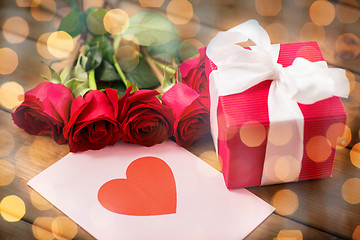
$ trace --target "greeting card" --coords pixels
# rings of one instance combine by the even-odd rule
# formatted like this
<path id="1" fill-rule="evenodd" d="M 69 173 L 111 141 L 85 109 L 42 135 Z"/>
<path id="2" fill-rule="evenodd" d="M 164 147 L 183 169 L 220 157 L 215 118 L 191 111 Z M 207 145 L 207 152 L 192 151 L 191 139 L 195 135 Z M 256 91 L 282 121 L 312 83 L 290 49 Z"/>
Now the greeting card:
<path id="1" fill-rule="evenodd" d="M 273 212 L 274 208 L 256 196 L 245 189 L 228 190 L 224 183 L 222 174 L 183 148 L 169 140 L 161 144 L 150 147 L 121 143 L 100 150 L 69 154 L 31 180 L 28 184 L 97 239 L 228 239 L 243 239 Z"/>

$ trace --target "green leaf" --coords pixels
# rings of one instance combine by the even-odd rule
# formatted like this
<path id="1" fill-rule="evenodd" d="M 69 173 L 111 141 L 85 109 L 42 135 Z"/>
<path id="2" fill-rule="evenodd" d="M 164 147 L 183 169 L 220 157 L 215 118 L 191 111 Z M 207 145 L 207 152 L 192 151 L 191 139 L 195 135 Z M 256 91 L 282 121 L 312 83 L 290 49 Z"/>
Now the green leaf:
<path id="1" fill-rule="evenodd" d="M 183 41 L 181 40 L 173 40 L 163 44 L 156 45 L 148 48 L 148 54 L 154 58 L 156 57 L 156 58 L 160 59 L 165 62 L 169 63 L 173 63 L 172 62 L 173 57 L 175 57 L 176 62 L 180 62 L 181 60 L 179 56 L 179 48 L 180 46 Z"/>
<path id="2" fill-rule="evenodd" d="M 59 75 L 51 66 L 46 63 L 42 61 L 41 62 L 46 65 L 47 65 L 50 71 L 50 79 L 49 81 L 53 83 L 61 83 L 61 79 Z"/>
<path id="3" fill-rule="evenodd" d="M 50 79 L 46 76 L 44 74 L 38 73 L 41 77 L 47 81 L 50 81 Z"/>
<path id="4" fill-rule="evenodd" d="M 107 13 L 105 9 L 101 8 L 91 8 L 87 10 L 88 15 L 87 13 L 86 21 L 87 27 L 91 33 L 98 35 L 104 34 L 107 33 L 106 29 L 104 28 L 103 19 L 106 14 Z"/>
<path id="5" fill-rule="evenodd" d="M 175 38 L 179 35 L 174 25 L 166 18 L 154 12 L 143 11 L 138 13 L 137 13 L 130 17 L 129 26 L 127 30 L 122 34 L 129 34 L 134 36 L 138 40 L 140 45 L 145 46 L 150 46 L 164 43 L 169 41 Z"/>
<path id="6" fill-rule="evenodd" d="M 111 63 L 111 64 L 115 63 L 113 61 L 114 50 L 110 42 L 106 37 L 102 36 L 102 39 L 99 44 L 99 48 L 100 48 L 104 59 L 105 59 Z"/>
<path id="7" fill-rule="evenodd" d="M 102 81 L 116 81 L 120 80 L 120 77 L 115 68 L 109 61 L 105 60 L 103 60 L 101 64 L 96 70 L 96 79 Z"/>
<path id="8" fill-rule="evenodd" d="M 126 88 L 123 83 L 122 81 L 117 81 L 115 82 L 110 82 L 113 83 L 109 86 L 107 87 L 112 88 L 118 90 L 118 93 L 117 93 L 119 97 L 121 97 L 125 94 Z"/>
<path id="9" fill-rule="evenodd" d="M 132 70 L 127 72 L 126 74 L 128 78 L 129 82 L 130 81 L 138 87 L 138 89 L 153 89 L 159 86 L 160 84 L 159 80 L 157 78 L 148 64 L 145 60 L 141 58 L 137 67 Z"/>
<path id="10" fill-rule="evenodd" d="M 192 44 L 189 42 L 181 40 L 173 40 L 166 43 L 153 46 L 149 47 L 148 50 L 148 54 L 154 58 L 160 59 L 162 61 L 171 64 L 174 57 L 177 63 L 181 63 L 185 60 L 195 56 L 198 54 L 197 47 Z"/>
<path id="11" fill-rule="evenodd" d="M 58 31 L 63 31 L 67 32 L 70 36 L 75 37 L 83 32 L 85 25 L 85 17 L 86 17 L 85 13 L 80 11 L 80 9 L 75 9 L 63 18 L 60 24 Z"/>
<path id="12" fill-rule="evenodd" d="M 94 47 L 90 47 L 85 53 L 85 56 L 87 59 L 85 66 L 85 70 L 88 71 L 91 69 L 94 69 L 98 67 L 101 63 L 103 58 L 102 53 L 99 47 L 95 46 Z"/>

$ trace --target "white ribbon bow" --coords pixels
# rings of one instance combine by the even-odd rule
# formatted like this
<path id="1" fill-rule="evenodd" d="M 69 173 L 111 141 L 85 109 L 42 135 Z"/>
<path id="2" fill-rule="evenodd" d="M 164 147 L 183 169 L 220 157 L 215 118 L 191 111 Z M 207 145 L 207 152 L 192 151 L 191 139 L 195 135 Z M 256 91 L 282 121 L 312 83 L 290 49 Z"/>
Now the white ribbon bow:
<path id="1" fill-rule="evenodd" d="M 217 145 L 218 130 L 216 113 L 219 96 L 223 96 L 242 92 L 263 81 L 273 79 L 269 90 L 268 101 L 269 120 L 270 122 L 262 182 L 262 185 L 281 182 L 268 174 L 274 163 L 275 158 L 291 156 L 300 167 L 303 154 L 304 117 L 297 103 L 310 104 L 334 96 L 347 97 L 349 93 L 349 84 L 343 69 L 328 68 L 325 61 L 311 62 L 303 58 L 296 58 L 291 66 L 285 67 L 277 63 L 280 49 L 280 44 L 271 45 L 269 36 L 256 20 L 250 20 L 225 32 L 219 32 L 209 43 L 206 53 L 210 60 L 217 66 L 217 70 L 211 72 L 210 78 L 211 108 L 211 127 L 216 149 Z M 278 125 L 285 122 L 291 126 L 286 129 L 291 129 L 293 138 L 284 146 L 276 146 L 268 140 L 279 134 L 278 129 L 282 127 Z M 235 43 L 245 42 L 249 40 L 256 44 L 251 50 L 245 49 Z M 292 181 L 297 180 L 300 173 L 300 168 L 294 173 L 296 177 Z"/>

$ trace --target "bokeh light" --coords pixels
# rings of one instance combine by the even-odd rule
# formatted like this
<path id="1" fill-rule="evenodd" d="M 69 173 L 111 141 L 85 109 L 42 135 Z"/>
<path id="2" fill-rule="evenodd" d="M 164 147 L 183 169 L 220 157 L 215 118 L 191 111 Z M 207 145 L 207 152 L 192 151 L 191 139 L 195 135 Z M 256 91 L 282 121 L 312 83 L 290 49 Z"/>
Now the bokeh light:
<path id="1" fill-rule="evenodd" d="M 26 209 L 24 201 L 22 199 L 15 195 L 9 195 L 2 199 L 0 203 L 0 212 L 3 219 L 9 222 L 16 222 L 20 220 L 25 214 L 26 213 Z"/>
<path id="2" fill-rule="evenodd" d="M 52 217 L 37 217 L 33 223 L 32 228 L 33 234 L 36 239 L 43 240 L 53 240 L 54 238 L 54 237 L 51 231 L 51 226 L 53 219 Z"/>
<path id="3" fill-rule="evenodd" d="M 270 39 L 271 39 L 271 43 L 275 44 L 278 43 L 283 43 L 288 42 L 289 36 L 288 30 L 287 29 L 283 24 L 279 23 L 271 23 L 273 24 L 269 24 L 265 29 L 269 35 Z"/>
<path id="4" fill-rule="evenodd" d="M 175 24 L 184 24 L 188 23 L 193 16 L 193 9 L 192 5 L 189 1 L 185 0 L 172 0 L 168 5 L 166 10 L 169 20 L 173 22 Z"/>
<path id="5" fill-rule="evenodd" d="M 41 35 L 40 36 L 37 41 L 37 50 L 40 56 L 46 59 L 51 59 L 55 57 L 48 51 L 47 43 L 49 36 L 53 33 L 49 32 L 51 33 L 44 33 Z"/>
<path id="6" fill-rule="evenodd" d="M 184 24 L 180 24 L 176 25 L 177 30 L 178 30 L 181 37 L 184 38 L 190 38 L 196 36 L 200 29 L 200 22 L 199 18 L 195 15 L 194 14 L 192 18 L 188 23 Z"/>
<path id="7" fill-rule="evenodd" d="M 359 168 L 360 168 L 360 143 L 358 143 L 354 145 L 350 152 L 350 159 L 353 165 Z"/>
<path id="8" fill-rule="evenodd" d="M 255 121 L 249 121 L 245 123 L 240 127 L 240 138 L 243 143 L 249 147 L 257 147 L 261 145 L 264 141 L 266 137 L 266 130 L 264 126 L 264 125 L 259 122 Z"/>
<path id="9" fill-rule="evenodd" d="M 22 96 L 24 95 L 24 89 L 21 85 L 16 82 L 12 81 L 8 81 L 1 85 L 0 90 L 0 104 L 4 107 L 8 109 L 13 109 L 21 104 L 23 100 Z"/>
<path id="10" fill-rule="evenodd" d="M 38 193 L 32 189 L 30 189 L 30 198 L 32 205 L 36 207 L 38 209 L 42 211 L 48 210 L 53 208 L 53 205 Z"/>
<path id="11" fill-rule="evenodd" d="M 29 33 L 29 27 L 27 21 L 20 17 L 11 17 L 6 20 L 3 25 L 2 30 L 4 36 L 7 41 L 11 43 L 16 44 L 23 42 L 25 40 Z"/>
<path id="12" fill-rule="evenodd" d="M 340 22 L 347 24 L 350 23 L 354 23 L 358 20 L 360 16 L 360 12 L 358 8 L 359 7 L 359 3 L 355 0 L 340 0 L 339 3 L 337 3 L 335 8 L 336 12 L 336 16 Z M 352 6 L 354 7 L 349 7 Z"/>
<path id="13" fill-rule="evenodd" d="M 117 51 L 116 54 L 117 59 L 120 66 L 124 71 L 130 71 L 132 70 L 138 65 L 139 61 L 139 50 L 133 46 L 129 45 L 124 45 L 126 46 L 120 46 Z"/>
<path id="14" fill-rule="evenodd" d="M 293 135 L 293 130 L 291 124 L 287 122 L 282 122 L 280 123 L 275 123 L 271 125 L 271 131 L 275 132 L 277 134 L 272 134 L 268 136 L 268 141 L 277 146 L 283 146 L 288 144 L 291 139 Z"/>
<path id="15" fill-rule="evenodd" d="M 103 7 L 105 0 L 83 0 L 83 4 L 84 10 L 86 10 L 92 7 Z"/>
<path id="16" fill-rule="evenodd" d="M 90 31 L 95 34 L 105 34 L 106 32 L 106 30 L 104 26 L 104 18 L 107 12 L 103 9 L 102 8 L 98 8 L 91 11 L 87 14 L 86 19 L 87 26 Z"/>
<path id="17" fill-rule="evenodd" d="M 16 0 L 16 3 L 18 7 L 30 7 L 33 0 Z"/>
<path id="18" fill-rule="evenodd" d="M 284 190 L 280 190 L 275 193 L 272 199 L 272 205 L 276 208 L 276 212 L 282 215 L 290 215 L 294 213 L 298 208 L 299 204 L 299 202 L 297 194 L 292 191 L 287 189 L 282 189 Z"/>
<path id="19" fill-rule="evenodd" d="M 301 231 L 302 230 L 280 230 L 280 232 L 278 234 L 276 239 L 279 240 L 303 240 L 303 235 Z"/>
<path id="20" fill-rule="evenodd" d="M 270 1 L 266 0 L 255 0 L 255 4 L 256 10 L 261 16 L 277 16 L 280 11 L 282 7 L 281 2 L 281 0 L 274 0 Z"/>
<path id="21" fill-rule="evenodd" d="M 113 35 L 122 33 L 128 28 L 129 24 L 129 19 L 128 14 L 124 11 L 120 9 L 112 9 L 107 12 L 103 20 L 104 26 L 106 30 L 107 31 Z"/>
<path id="22" fill-rule="evenodd" d="M 325 29 L 321 26 L 315 24 L 311 22 L 308 22 L 303 25 L 300 31 L 300 37 L 302 41 L 316 41 L 321 42 L 325 40 L 326 38 L 326 33 Z"/>
<path id="23" fill-rule="evenodd" d="M 0 74 L 9 74 L 13 72 L 14 72 L 18 65 L 18 57 L 16 53 L 16 52 L 9 48 L 0 48 Z"/>
<path id="24" fill-rule="evenodd" d="M 299 175 L 301 169 L 301 165 L 300 162 L 294 157 L 289 155 L 287 156 L 274 156 L 266 159 L 266 166 L 264 166 L 264 176 L 267 180 L 268 181 L 272 183 L 289 182 L 296 181 Z"/>
<path id="25" fill-rule="evenodd" d="M 351 33 L 344 33 L 337 38 L 335 46 L 336 52 L 342 59 L 347 60 L 356 58 L 359 55 L 360 51 L 360 40 L 355 34 Z"/>
<path id="26" fill-rule="evenodd" d="M 357 225 L 354 231 L 353 232 L 352 239 L 355 240 L 360 240 L 360 225 Z"/>
<path id="27" fill-rule="evenodd" d="M 214 150 L 210 151 L 208 151 L 202 152 L 199 156 L 199 158 L 203 160 L 207 163 L 213 167 L 217 170 L 221 172 L 220 158 Z M 205 172 L 204 174 L 206 174 Z"/>
<path id="28" fill-rule="evenodd" d="M 32 17 L 38 21 L 48 21 L 52 20 L 56 13 L 56 4 L 54 0 L 39 0 L 37 1 L 33 1 L 31 4 L 31 13 Z"/>
<path id="29" fill-rule="evenodd" d="M 4 129 L 0 129 L 0 157 L 4 157 L 9 155 L 13 150 L 15 146 L 15 144 L 14 137 L 8 131 Z"/>
<path id="30" fill-rule="evenodd" d="M 69 239 L 73 239 L 76 235 L 78 231 L 77 225 L 72 220 L 65 216 L 58 216 L 60 217 L 56 217 L 52 222 L 51 227 L 52 232 L 54 236 L 55 237 L 60 240 L 64 239 L 65 240 Z"/>
<path id="31" fill-rule="evenodd" d="M 165 1 L 166 0 L 139 0 L 140 5 L 143 7 L 161 7 Z"/>
<path id="32" fill-rule="evenodd" d="M 74 47 L 74 41 L 72 37 L 67 33 L 63 31 L 56 31 L 49 36 L 47 42 L 47 47 L 50 54 L 57 58 L 66 58 L 72 51 Z"/>
<path id="33" fill-rule="evenodd" d="M 328 129 L 326 133 L 326 137 L 330 142 L 332 147 L 338 149 L 346 147 L 350 142 L 351 140 L 351 132 L 350 128 L 343 123 L 333 123 Z"/>
<path id="34" fill-rule="evenodd" d="M 360 179 L 358 178 L 351 178 L 347 180 L 346 180 L 342 187 L 342 196 L 345 201 L 351 204 L 356 204 L 360 203 Z"/>
<path id="35" fill-rule="evenodd" d="M 322 136 L 315 136 L 311 138 L 310 138 L 308 142 L 306 144 L 306 152 L 309 158 L 315 162 L 321 162 L 325 161 L 330 157 L 332 150 L 331 144 L 330 143 L 326 137 Z"/>
<path id="36" fill-rule="evenodd" d="M 318 0 L 320 1 L 315 1 L 311 6 L 309 10 L 310 17 L 313 22 L 318 25 L 322 26 L 326 26 L 330 24 L 332 24 L 331 23 L 335 17 L 335 9 L 332 3 L 326 1 Z"/>
<path id="37" fill-rule="evenodd" d="M 0 159 L 0 186 L 6 186 L 10 184 L 14 180 L 15 176 L 15 169 L 14 165 L 10 162 L 4 159 Z"/>

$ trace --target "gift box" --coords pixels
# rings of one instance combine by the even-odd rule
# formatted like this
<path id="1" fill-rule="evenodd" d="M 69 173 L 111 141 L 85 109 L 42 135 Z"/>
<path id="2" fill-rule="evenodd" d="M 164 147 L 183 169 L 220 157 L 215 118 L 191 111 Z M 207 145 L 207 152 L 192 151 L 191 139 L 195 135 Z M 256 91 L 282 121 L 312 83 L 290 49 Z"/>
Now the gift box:
<path id="1" fill-rule="evenodd" d="M 306 42 L 271 45 L 268 35 L 255 21 L 249 21 L 226 32 L 221 32 L 210 43 L 207 50 L 206 72 L 209 79 L 210 99 L 211 130 L 215 146 L 219 159 L 227 188 L 234 188 L 247 187 L 330 177 L 333 169 L 337 138 L 342 135 L 346 121 L 346 115 L 340 97 L 348 97 L 348 84 L 344 70 L 327 68 L 317 42 Z M 234 43 L 246 42 L 249 39 L 257 45 L 249 48 L 242 48 Z"/>

